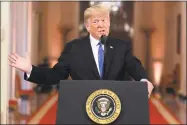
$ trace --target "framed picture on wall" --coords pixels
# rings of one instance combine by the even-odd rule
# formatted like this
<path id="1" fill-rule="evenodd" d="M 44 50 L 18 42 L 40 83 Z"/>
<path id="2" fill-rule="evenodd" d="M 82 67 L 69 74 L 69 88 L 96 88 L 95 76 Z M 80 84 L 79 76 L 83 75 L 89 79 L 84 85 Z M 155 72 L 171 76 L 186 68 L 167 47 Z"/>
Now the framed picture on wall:
<path id="1" fill-rule="evenodd" d="M 181 14 L 178 14 L 177 17 L 177 47 L 176 45 L 177 49 L 176 47 L 177 54 L 180 54 L 181 44 Z"/>

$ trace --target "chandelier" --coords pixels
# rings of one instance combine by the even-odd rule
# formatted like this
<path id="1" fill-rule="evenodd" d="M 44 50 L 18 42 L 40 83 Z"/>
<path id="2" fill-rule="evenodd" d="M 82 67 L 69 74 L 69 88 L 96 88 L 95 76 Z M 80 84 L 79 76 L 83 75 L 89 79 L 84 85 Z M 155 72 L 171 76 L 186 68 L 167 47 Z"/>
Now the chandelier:
<path id="1" fill-rule="evenodd" d="M 109 7 L 110 11 L 114 12 L 118 11 L 121 6 L 121 1 L 111 2 L 103 2 L 105 1 L 101 2 L 95 1 L 90 1 L 90 6 L 97 4 L 103 4 L 108 7 Z"/>

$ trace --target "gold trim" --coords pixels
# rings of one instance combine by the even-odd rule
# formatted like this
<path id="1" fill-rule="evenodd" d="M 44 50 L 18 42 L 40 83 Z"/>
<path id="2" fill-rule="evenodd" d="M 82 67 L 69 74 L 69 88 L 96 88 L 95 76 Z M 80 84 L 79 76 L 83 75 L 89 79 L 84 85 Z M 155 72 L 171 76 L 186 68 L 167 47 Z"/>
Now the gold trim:
<path id="1" fill-rule="evenodd" d="M 90 95 L 87 100 L 86 105 L 86 110 L 87 114 L 91 120 L 95 122 L 95 123 L 102 124 L 107 124 L 111 123 L 117 119 L 120 114 L 121 110 L 121 103 L 119 97 L 113 92 L 107 89 L 99 89 L 101 90 L 97 90 Z M 106 95 L 110 97 L 114 100 L 115 106 L 114 108 L 116 109 L 114 110 L 115 112 L 110 116 L 102 119 L 96 116 L 95 115 L 92 110 L 93 106 L 92 108 L 92 103 L 94 99 L 98 96 L 101 95 Z"/>

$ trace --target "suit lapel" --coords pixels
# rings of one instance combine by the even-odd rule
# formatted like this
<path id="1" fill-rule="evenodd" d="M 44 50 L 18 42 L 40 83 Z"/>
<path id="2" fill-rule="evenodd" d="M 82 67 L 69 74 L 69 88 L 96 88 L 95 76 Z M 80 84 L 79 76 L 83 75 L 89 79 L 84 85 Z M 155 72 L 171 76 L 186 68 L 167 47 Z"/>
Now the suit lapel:
<path id="1" fill-rule="evenodd" d="M 91 69 L 91 71 L 97 80 L 100 80 L 101 79 L 98 71 L 96 63 L 94 57 L 92 50 L 90 41 L 89 36 L 89 35 L 85 37 L 83 41 L 85 42 L 83 42 L 84 46 L 83 44 L 83 51 L 84 49 L 83 54 L 86 56 L 84 61 L 88 61 L 85 63 L 88 64 L 88 65 Z"/>
<path id="2" fill-rule="evenodd" d="M 105 70 L 104 79 L 107 79 L 109 75 L 111 67 L 111 66 L 113 59 L 113 58 L 115 54 L 114 49 L 115 51 L 115 48 L 113 42 L 110 38 L 108 38 L 107 43 L 107 51 L 105 57 L 106 55 L 105 60 L 106 61 L 104 72 Z"/>

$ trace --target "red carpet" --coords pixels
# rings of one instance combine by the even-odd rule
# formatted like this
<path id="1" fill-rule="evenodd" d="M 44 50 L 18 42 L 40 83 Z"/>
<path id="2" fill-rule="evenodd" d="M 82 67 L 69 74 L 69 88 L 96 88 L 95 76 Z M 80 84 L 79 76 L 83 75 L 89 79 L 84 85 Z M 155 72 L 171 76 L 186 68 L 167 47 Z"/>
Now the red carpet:
<path id="1" fill-rule="evenodd" d="M 163 117 L 161 113 L 160 115 L 160 113 L 151 101 L 149 102 L 150 110 L 150 123 L 153 124 L 169 124 Z"/>
<path id="2" fill-rule="evenodd" d="M 55 124 L 56 118 L 56 117 L 57 103 L 55 103 L 48 111 L 46 114 L 41 120 L 39 124 Z"/>
<path id="3" fill-rule="evenodd" d="M 163 117 L 159 112 L 151 101 L 150 102 L 150 120 L 151 124 L 169 124 Z M 55 124 L 56 117 L 57 103 L 55 103 L 46 113 L 39 122 L 39 124 Z"/>

